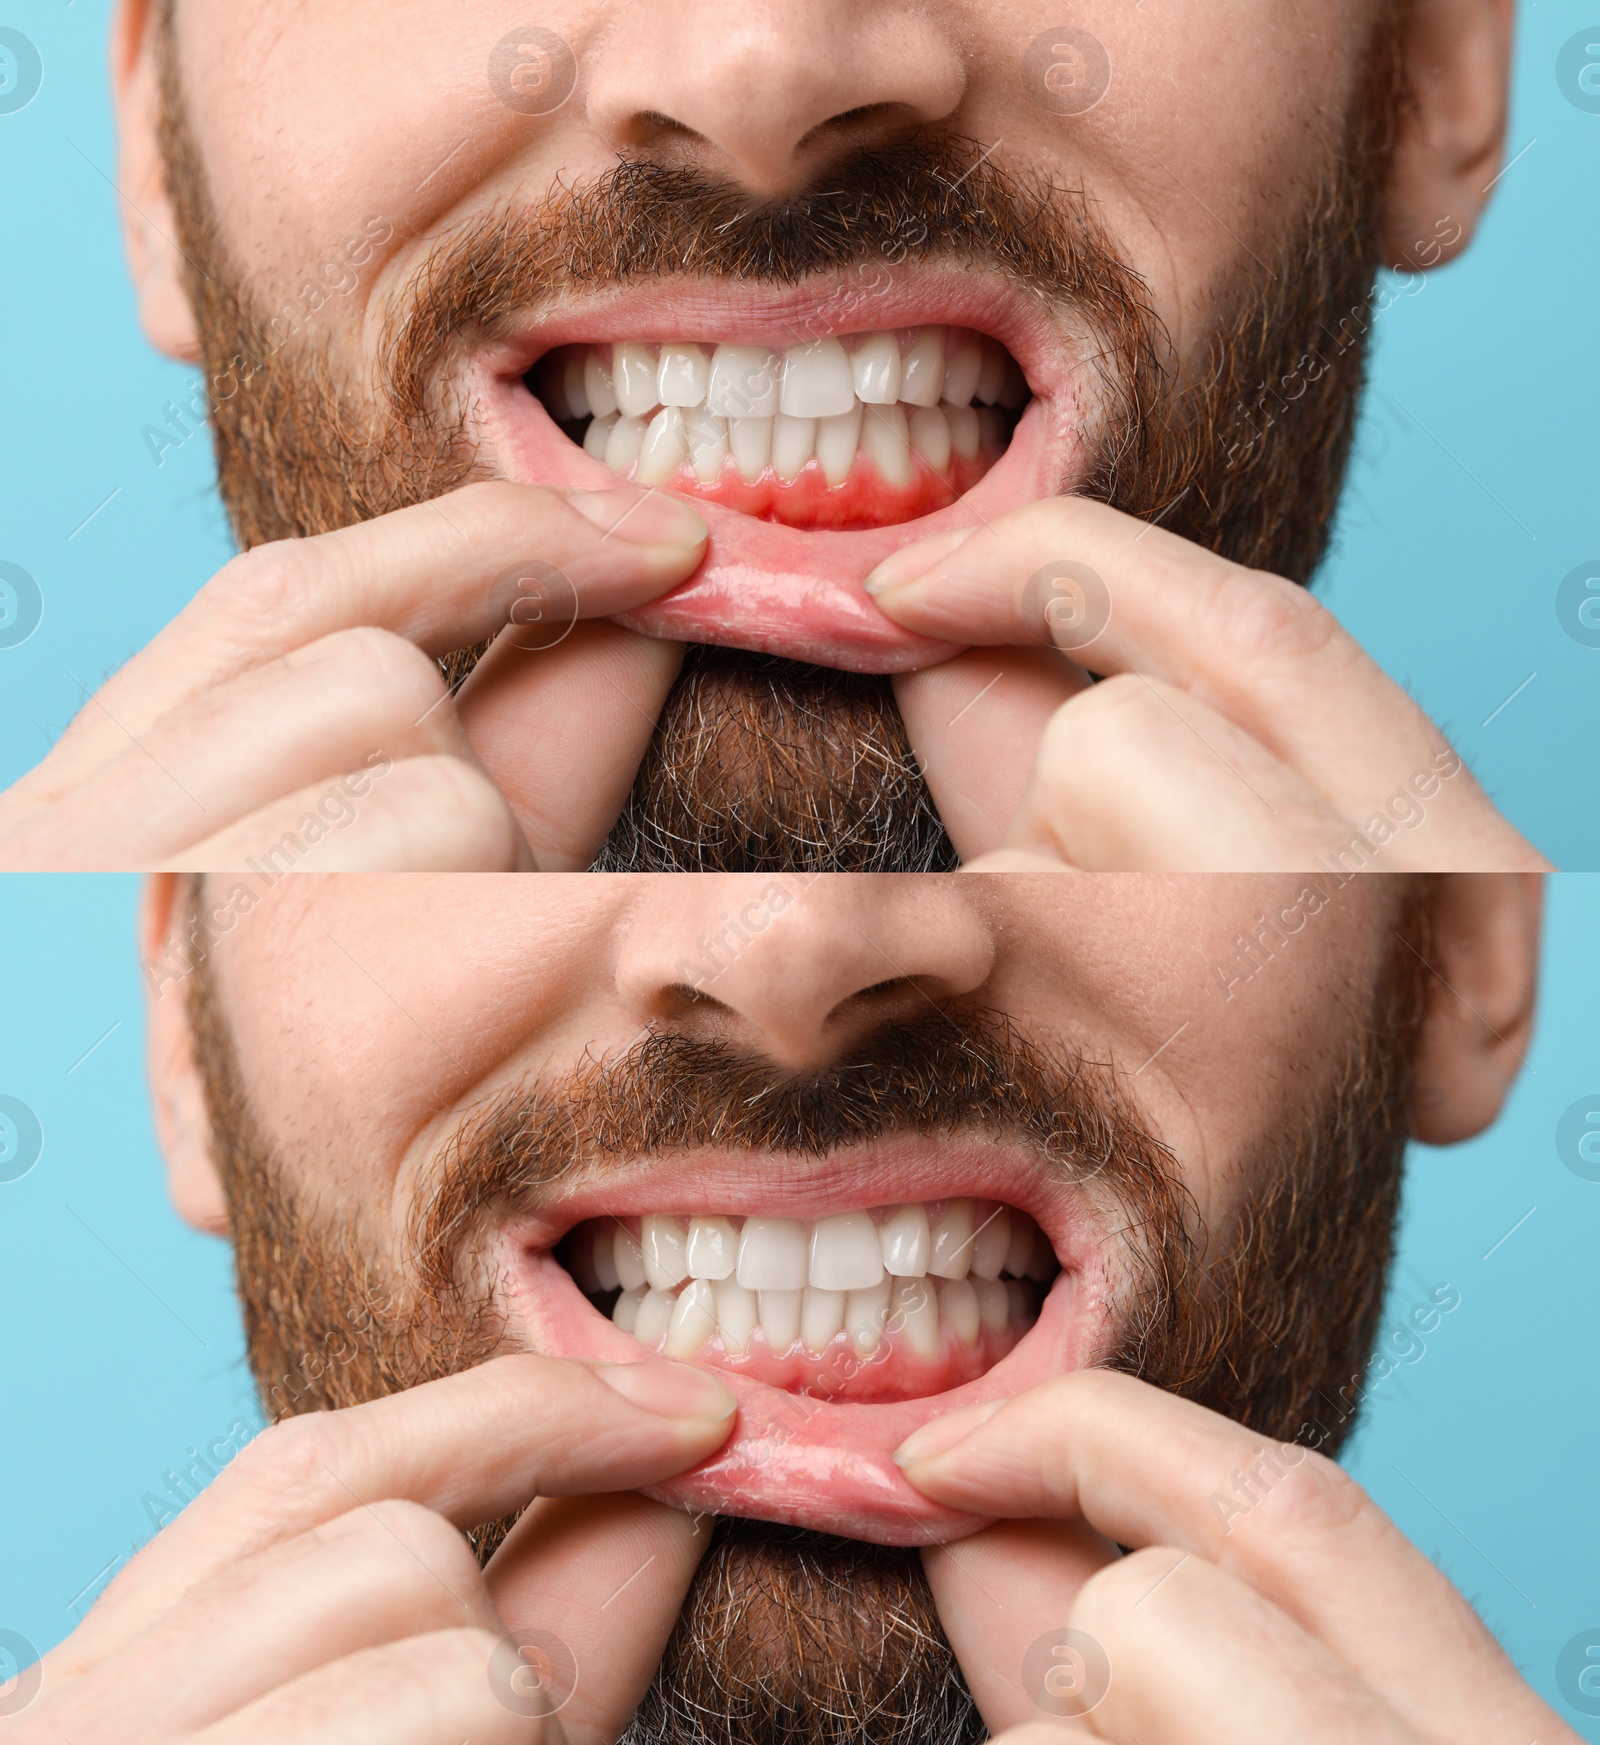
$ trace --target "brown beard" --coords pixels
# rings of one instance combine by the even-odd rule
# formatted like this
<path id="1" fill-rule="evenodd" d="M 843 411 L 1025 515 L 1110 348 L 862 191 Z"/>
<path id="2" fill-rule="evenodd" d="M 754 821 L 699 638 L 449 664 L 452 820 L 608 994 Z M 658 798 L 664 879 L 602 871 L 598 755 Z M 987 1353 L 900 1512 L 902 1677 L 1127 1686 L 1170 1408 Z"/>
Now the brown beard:
<path id="1" fill-rule="evenodd" d="M 465 410 L 443 388 L 448 364 L 471 339 L 495 333 L 512 314 L 558 302 L 563 293 L 683 275 L 789 286 L 821 272 L 867 288 L 880 261 L 955 263 L 1029 284 L 1084 327 L 1103 388 L 1104 426 L 1091 433 L 1096 461 L 1081 491 L 1247 565 L 1308 582 L 1324 552 L 1348 458 L 1365 367 L 1369 297 L 1379 259 L 1383 200 L 1403 86 L 1403 5 L 1381 6 L 1345 131 L 1287 230 L 1241 268 L 1197 357 L 1181 368 L 1138 275 L 1115 251 L 1084 195 L 999 165 L 964 138 L 923 136 L 829 169 L 827 189 L 766 207 L 694 174 L 631 159 L 585 187 L 553 189 L 542 203 L 487 214 L 435 245 L 404 304 L 389 311 L 375 383 L 347 381 L 330 347 L 303 330 L 297 305 L 277 317 L 254 307 L 226 252 L 162 25 L 162 147 L 208 379 L 220 489 L 240 545 L 323 532 L 441 494 L 482 471 L 465 431 Z M 709 668 L 692 659 L 667 702 L 624 815 L 599 864 L 618 870 L 924 870 L 954 861 L 885 679 L 860 679 L 753 656 L 723 655 Z M 799 804 L 774 776 L 798 774 L 810 791 Z M 446 663 L 451 679 L 462 678 L 479 650 Z M 840 797 L 838 771 L 851 770 L 851 794 Z M 725 733 L 725 747 L 707 757 L 707 739 Z"/>
<path id="2" fill-rule="evenodd" d="M 1431 905 L 1426 881 L 1404 887 L 1391 948 L 1337 1067 L 1294 1124 L 1241 1168 L 1244 1201 L 1224 1229 L 1206 1230 L 1166 1148 L 1144 1129 L 1117 1073 L 1085 1058 L 1057 1056 L 994 1015 L 951 1008 L 922 1022 L 892 1027 L 852 1050 L 852 1062 L 797 1081 L 718 1045 L 652 1035 L 621 1057 L 497 1100 L 463 1125 L 418 1192 L 403 1261 L 387 1260 L 359 1218 L 298 1191 L 257 1126 L 205 957 L 195 967 L 188 1001 L 218 1166 L 227 1195 L 251 1366 L 269 1416 L 354 1405 L 484 1361 L 504 1344 L 481 1239 L 499 1216 L 619 1160 L 718 1143 L 788 1156 L 819 1155 L 893 1132 L 947 1133 L 1032 1146 L 1043 1172 L 1077 1178 L 1120 1242 L 1118 1336 L 1102 1360 L 1277 1438 L 1335 1451 L 1353 1424 L 1381 1309 L 1409 1121 L 1411 1065 L 1425 1003 Z M 724 1523 L 696 1577 L 658 1675 L 628 1734 L 631 1745 L 779 1745 L 866 1738 L 892 1745 L 962 1744 L 983 1734 L 938 1623 L 916 1555 L 753 1523 Z M 511 1521 L 488 1523 L 470 1536 L 487 1559 Z"/>

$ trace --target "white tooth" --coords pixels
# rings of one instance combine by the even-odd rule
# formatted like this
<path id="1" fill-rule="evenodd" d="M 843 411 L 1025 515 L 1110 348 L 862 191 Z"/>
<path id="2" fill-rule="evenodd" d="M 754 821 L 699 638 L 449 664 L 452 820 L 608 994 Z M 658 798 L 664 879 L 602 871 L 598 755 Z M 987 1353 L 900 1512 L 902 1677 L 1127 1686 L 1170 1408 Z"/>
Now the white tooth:
<path id="1" fill-rule="evenodd" d="M 834 416 L 848 411 L 856 398 L 850 360 L 839 340 L 828 338 L 791 347 L 784 353 L 784 370 L 780 401 L 780 410 L 794 418 L 814 418 Z"/>
<path id="2" fill-rule="evenodd" d="M 694 1280 L 679 1293 L 671 1318 L 663 1354 L 671 1359 L 693 1356 L 711 1338 L 717 1327 L 712 1284 L 706 1281 Z"/>
<path id="3" fill-rule="evenodd" d="M 745 1219 L 740 1241 L 737 1265 L 738 1283 L 763 1293 L 797 1291 L 807 1283 L 807 1244 L 804 1226 L 793 1220 L 752 1217 Z"/>
<path id="4" fill-rule="evenodd" d="M 961 1343 L 969 1347 L 976 1344 L 980 1330 L 980 1313 L 978 1299 L 972 1284 L 966 1279 L 946 1279 L 938 1288 L 938 1299 L 941 1318 L 954 1332 Z"/>
<path id="5" fill-rule="evenodd" d="M 729 451 L 728 426 L 726 420 L 695 407 L 683 413 L 685 433 L 691 462 L 697 478 L 703 484 L 715 484 L 720 477 Z"/>
<path id="6" fill-rule="evenodd" d="M 590 1252 L 591 1263 L 597 1278 L 597 1289 L 603 1292 L 618 1289 L 620 1282 L 616 1258 L 616 1248 L 613 1226 L 598 1222 L 593 1228 Z"/>
<path id="7" fill-rule="evenodd" d="M 550 417 L 558 423 L 570 420 L 572 414 L 567 399 L 565 385 L 565 352 L 557 351 L 546 355 L 537 368 L 538 395 Z"/>
<path id="8" fill-rule="evenodd" d="M 584 450 L 594 458 L 604 461 L 611 433 L 619 419 L 619 415 L 614 412 L 592 418 L 583 442 Z"/>
<path id="9" fill-rule="evenodd" d="M 1052 1247 L 1042 1231 L 1035 1227 L 1033 1248 L 1026 1275 L 1031 1280 L 1046 1284 L 1053 1279 L 1059 1267 Z"/>
<path id="10" fill-rule="evenodd" d="M 929 1269 L 935 1276 L 947 1279 L 964 1279 L 970 1271 L 974 1209 L 972 1199 L 953 1199 L 932 1233 L 932 1251 Z"/>
<path id="11" fill-rule="evenodd" d="M 945 415 L 939 407 L 917 407 L 909 417 L 909 440 L 914 451 L 920 454 L 933 472 L 943 474 L 948 468 L 952 446 L 951 431 Z"/>
<path id="12" fill-rule="evenodd" d="M 850 358 L 855 396 L 865 404 L 892 405 L 899 402 L 902 376 L 900 349 L 893 332 L 877 332 L 863 337 Z"/>
<path id="13" fill-rule="evenodd" d="M 722 1280 L 732 1276 L 737 1258 L 738 1233 L 729 1218 L 718 1216 L 697 1216 L 691 1220 L 686 1247 L 686 1258 L 690 1275 L 696 1278 Z"/>
<path id="14" fill-rule="evenodd" d="M 919 1203 L 897 1207 L 879 1228 L 880 1247 L 886 1271 L 895 1276 L 919 1278 L 925 1275 L 931 1252 L 931 1235 L 925 1207 Z"/>
<path id="15" fill-rule="evenodd" d="M 845 1301 L 844 1326 L 858 1355 L 867 1356 L 876 1350 L 882 1339 L 887 1319 L 892 1281 L 886 1276 L 876 1287 L 848 1292 Z"/>
<path id="16" fill-rule="evenodd" d="M 1009 355 L 997 342 L 987 336 L 980 336 L 981 367 L 973 398 L 982 405 L 997 405 L 1004 386 Z"/>
<path id="17" fill-rule="evenodd" d="M 1025 1284 L 1018 1280 L 1010 1279 L 1003 1281 L 1007 1294 L 1010 1319 L 1020 1322 L 1032 1320 L 1034 1308 L 1032 1295 Z"/>
<path id="18" fill-rule="evenodd" d="M 804 468 L 814 454 L 816 429 L 815 418 L 793 417 L 781 412 L 773 419 L 772 463 L 779 480 L 791 483 Z"/>
<path id="19" fill-rule="evenodd" d="M 658 1349 L 661 1341 L 670 1327 L 677 1295 L 671 1290 L 651 1289 L 640 1300 L 632 1336 L 649 1349 Z"/>
<path id="20" fill-rule="evenodd" d="M 614 388 L 619 408 L 628 417 L 643 417 L 652 412 L 660 402 L 657 395 L 658 361 L 654 351 L 646 345 L 624 341 L 614 346 L 612 371 Z"/>
<path id="21" fill-rule="evenodd" d="M 762 347 L 723 344 L 717 347 L 712 357 L 706 409 L 717 415 L 732 418 L 771 418 L 779 409 L 780 383 L 783 367 L 782 355 Z"/>
<path id="22" fill-rule="evenodd" d="M 976 460 L 980 447 L 980 429 L 978 412 L 971 407 L 947 405 L 943 409 L 950 431 L 952 447 L 957 454 L 967 461 Z"/>
<path id="23" fill-rule="evenodd" d="M 590 415 L 592 409 L 587 396 L 585 382 L 585 354 L 583 348 L 575 348 L 568 352 L 563 368 L 563 385 L 564 393 L 572 418 L 581 419 Z"/>
<path id="24" fill-rule="evenodd" d="M 996 1280 L 1002 1271 L 1009 1248 L 1010 1234 L 1010 1222 L 1006 1208 L 986 1208 L 974 1238 L 971 1254 L 971 1274 L 986 1280 Z"/>
<path id="25" fill-rule="evenodd" d="M 658 363 L 657 392 L 662 405 L 684 408 L 697 407 L 705 403 L 710 374 L 710 360 L 702 347 L 694 342 L 673 342 L 662 346 Z"/>
<path id="26" fill-rule="evenodd" d="M 1019 1213 L 1011 1216 L 1008 1237 L 1008 1247 L 1002 1271 L 1016 1280 L 1026 1277 L 1028 1264 L 1032 1254 L 1036 1227 L 1032 1220 Z"/>
<path id="27" fill-rule="evenodd" d="M 762 1290 L 758 1292 L 759 1324 L 769 1348 L 775 1353 L 785 1353 L 799 1336 L 802 1291 L 798 1289 L 779 1290 Z"/>
<path id="28" fill-rule="evenodd" d="M 603 417 L 619 410 L 608 357 L 609 348 L 590 346 L 585 348 L 583 384 L 590 411 L 597 417 Z"/>
<path id="29" fill-rule="evenodd" d="M 813 1287 L 832 1292 L 856 1290 L 874 1286 L 883 1278 L 884 1270 L 877 1230 L 870 1216 L 864 1210 L 821 1218 L 813 1226 L 810 1251 L 809 1282 Z"/>
<path id="30" fill-rule="evenodd" d="M 682 411 L 676 407 L 663 407 L 651 420 L 640 453 L 634 477 L 636 483 L 646 486 L 662 485 L 677 473 L 688 457 L 688 446 Z"/>
<path id="31" fill-rule="evenodd" d="M 909 485 L 913 476 L 907 415 L 901 406 L 868 406 L 863 420 L 862 445 L 887 483 L 898 488 Z"/>
<path id="32" fill-rule="evenodd" d="M 863 413 L 863 406 L 855 401 L 851 410 L 833 417 L 821 418 L 818 423 L 815 447 L 826 483 L 831 487 L 843 484 L 848 477 L 858 452 Z"/>
<path id="33" fill-rule="evenodd" d="M 916 406 L 931 407 L 937 405 L 943 390 L 945 362 L 945 328 L 936 325 L 922 328 L 916 334 L 910 345 L 902 354 L 902 378 L 900 402 Z"/>
<path id="34" fill-rule="evenodd" d="M 757 1298 L 755 1293 L 742 1287 L 732 1277 L 722 1277 L 713 1286 L 719 1335 L 726 1350 L 736 1354 L 747 1350 L 757 1322 Z"/>
<path id="35" fill-rule="evenodd" d="M 999 397 L 999 405 L 1008 410 L 1017 410 L 1026 404 L 1030 393 L 1024 374 L 1014 358 L 1008 357 L 1005 375 Z"/>
<path id="36" fill-rule="evenodd" d="M 750 484 L 758 481 L 771 462 L 774 420 L 770 416 L 731 417 L 728 428 L 730 448 L 742 478 Z"/>
<path id="37" fill-rule="evenodd" d="M 631 1334 L 635 1330 L 639 1308 L 646 1292 L 643 1286 L 621 1292 L 612 1312 L 612 1321 L 623 1331 Z"/>
<path id="38" fill-rule="evenodd" d="M 897 1279 L 893 1288 L 888 1326 L 891 1332 L 901 1331 L 914 1354 L 925 1359 L 938 1357 L 942 1341 L 937 1301 L 933 1285 L 921 1277 Z"/>
<path id="39" fill-rule="evenodd" d="M 983 362 L 982 348 L 977 334 L 967 329 L 950 329 L 947 339 L 945 365 L 941 399 L 948 404 L 963 408 L 969 406 L 976 389 Z"/>
<path id="40" fill-rule="evenodd" d="M 653 1288 L 664 1289 L 678 1285 L 690 1275 L 685 1255 L 686 1233 L 684 1222 L 676 1218 L 660 1215 L 646 1215 L 642 1220 L 641 1241 L 647 1281 Z"/>
<path id="41" fill-rule="evenodd" d="M 974 1277 L 969 1282 L 975 1294 L 982 1325 L 999 1334 L 1006 1330 L 1010 1317 L 1010 1306 L 1006 1285 L 997 1279 Z"/>
<path id="42" fill-rule="evenodd" d="M 637 461 L 648 427 L 645 418 L 623 414 L 618 417 L 608 436 L 604 458 L 606 466 L 620 475 L 627 476 Z"/>
<path id="43" fill-rule="evenodd" d="M 846 1296 L 841 1290 L 806 1288 L 802 1297 L 800 1336 L 807 1349 L 814 1354 L 821 1354 L 838 1334 L 844 1323 Z"/>
<path id="44" fill-rule="evenodd" d="M 630 1290 L 646 1284 L 646 1270 L 640 1243 L 625 1226 L 619 1225 L 615 1227 L 614 1248 L 615 1263 L 620 1286 L 625 1290 Z"/>
<path id="45" fill-rule="evenodd" d="M 1003 447 L 1005 443 L 1005 428 L 1000 411 L 986 406 L 977 407 L 979 422 L 980 446 L 995 449 Z"/>

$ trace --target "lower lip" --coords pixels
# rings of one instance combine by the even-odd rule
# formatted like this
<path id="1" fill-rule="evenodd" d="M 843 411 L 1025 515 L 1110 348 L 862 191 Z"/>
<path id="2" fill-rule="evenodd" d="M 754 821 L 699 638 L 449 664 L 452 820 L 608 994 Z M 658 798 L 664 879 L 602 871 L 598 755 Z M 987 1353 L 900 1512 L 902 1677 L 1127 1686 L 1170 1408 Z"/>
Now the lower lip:
<path id="1" fill-rule="evenodd" d="M 805 1397 L 708 1363 L 739 1400 L 739 1419 L 732 1437 L 712 1460 L 646 1494 L 686 1510 L 778 1522 L 883 1544 L 909 1546 L 954 1541 L 982 1529 L 988 1520 L 940 1507 L 910 1487 L 893 1461 L 893 1452 L 912 1432 L 931 1419 L 972 1404 L 1003 1398 L 1093 1361 L 1095 1314 L 1081 1272 L 1060 1273 L 1031 1329 L 982 1376 L 941 1393 L 883 1403 L 840 1403 Z M 613 1363 L 642 1361 L 643 1347 L 596 1311 L 552 1254 L 518 1248 L 507 1259 L 522 1331 L 534 1349 L 553 1355 Z"/>
<path id="2" fill-rule="evenodd" d="M 623 624 L 657 638 L 729 646 L 860 672 L 889 673 L 920 669 L 950 658 L 959 648 L 905 631 L 882 614 L 860 584 L 875 567 L 905 545 L 947 530 L 969 527 L 1062 489 L 1059 459 L 1050 454 L 1045 403 L 1037 398 L 1026 407 L 1004 454 L 970 490 L 942 510 L 892 525 L 859 529 L 799 531 L 684 492 L 708 522 L 708 555 L 693 577 L 669 594 L 621 618 Z M 486 435 L 507 477 L 567 489 L 601 489 L 616 485 L 616 474 L 567 438 L 519 378 L 493 377 L 476 385 Z"/>

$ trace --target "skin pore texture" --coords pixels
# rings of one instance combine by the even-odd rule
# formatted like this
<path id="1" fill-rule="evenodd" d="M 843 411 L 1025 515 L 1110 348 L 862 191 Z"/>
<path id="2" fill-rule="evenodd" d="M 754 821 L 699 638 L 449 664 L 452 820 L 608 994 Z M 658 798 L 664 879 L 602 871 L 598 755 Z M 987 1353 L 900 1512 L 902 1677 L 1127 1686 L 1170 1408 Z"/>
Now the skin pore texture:
<path id="1" fill-rule="evenodd" d="M 203 0 L 179 0 L 158 62 L 161 142 L 183 288 L 147 294 L 147 322 L 205 364 L 223 497 L 241 544 L 316 533 L 424 500 L 476 476 L 594 487 L 613 475 L 541 406 L 537 364 L 554 346 L 683 340 L 773 346 L 946 324 L 990 335 L 1019 365 L 1031 396 L 1005 451 L 964 497 L 928 513 L 844 532 L 809 531 L 746 514 L 686 472 L 665 487 L 694 498 L 712 528 L 706 561 L 688 582 L 625 622 L 692 647 L 600 867 L 936 869 L 954 864 L 886 678 L 953 652 L 890 623 L 859 586 L 898 545 L 1064 491 L 1096 497 L 1243 563 L 1307 581 L 1325 545 L 1351 438 L 1364 365 L 1368 292 L 1385 246 L 1387 182 L 1405 104 L 1401 6 L 1249 7 L 1226 34 L 1196 16 L 1154 25 L 1123 8 L 1089 6 L 1080 21 L 1106 44 L 1114 76 L 1100 103 L 1067 118 L 1029 101 L 1022 51 L 1055 21 L 1026 7 L 814 20 L 787 52 L 825 58 L 821 87 L 766 94 L 811 123 L 791 163 L 774 170 L 725 87 L 759 80 L 761 7 L 746 49 L 709 19 L 688 70 L 664 74 L 686 51 L 580 3 L 543 16 L 578 56 L 578 91 L 555 112 L 531 117 L 501 105 L 483 83 L 489 48 L 519 20 L 479 14 L 439 35 L 435 76 L 416 91 L 399 45 L 425 17 L 259 13 L 241 21 Z M 1285 415 L 1262 413 L 1263 384 L 1284 383 Z M 326 87 L 316 69 L 359 65 L 360 78 Z"/>
<path id="2" fill-rule="evenodd" d="M 722 1520 L 630 1739 L 845 1738 L 870 1713 L 875 1740 L 981 1738 L 910 1545 L 975 1529 L 904 1486 L 888 1454 L 921 1421 L 1089 1363 L 1127 1369 L 1280 1438 L 1337 1447 L 1379 1313 L 1434 945 L 1430 882 L 1368 878 L 1314 893 L 1295 880 L 1063 879 L 545 880 L 364 880 L 305 880 L 240 913 L 226 879 L 185 887 L 151 971 L 157 1023 L 198 1068 L 174 1178 L 188 1215 L 232 1231 L 256 1381 L 272 1415 L 350 1405 L 517 1348 L 626 1360 L 629 1338 L 587 1304 L 550 1253 L 571 1228 L 604 1213 L 822 1213 L 987 1191 L 1037 1219 L 1060 1264 L 1038 1319 L 1008 1357 L 954 1393 L 851 1405 L 846 1389 L 803 1397 L 760 1385 L 706 1351 L 740 1398 L 741 1423 L 718 1457 L 655 1494 Z M 1235 944 L 1263 936 L 1278 946 L 1246 977 Z M 476 1538 L 487 1556 L 506 1524 L 488 1522 Z"/>

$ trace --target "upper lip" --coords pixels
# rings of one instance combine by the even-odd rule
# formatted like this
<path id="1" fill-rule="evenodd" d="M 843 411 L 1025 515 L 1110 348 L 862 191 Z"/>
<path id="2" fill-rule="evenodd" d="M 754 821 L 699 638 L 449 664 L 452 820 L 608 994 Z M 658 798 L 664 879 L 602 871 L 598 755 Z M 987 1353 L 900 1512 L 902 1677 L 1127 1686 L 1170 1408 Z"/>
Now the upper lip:
<path id="1" fill-rule="evenodd" d="M 1000 341 L 1018 361 L 1035 397 L 1051 403 L 1065 394 L 1077 365 L 1064 345 L 1062 328 L 1035 297 L 992 275 L 920 268 L 910 276 L 887 269 L 868 287 L 837 277 L 791 288 L 702 282 L 620 287 L 514 322 L 507 336 L 487 342 L 473 357 L 472 371 L 501 379 L 520 378 L 547 352 L 563 344 L 686 339 L 785 347 L 816 338 L 937 324 L 967 327 Z"/>

